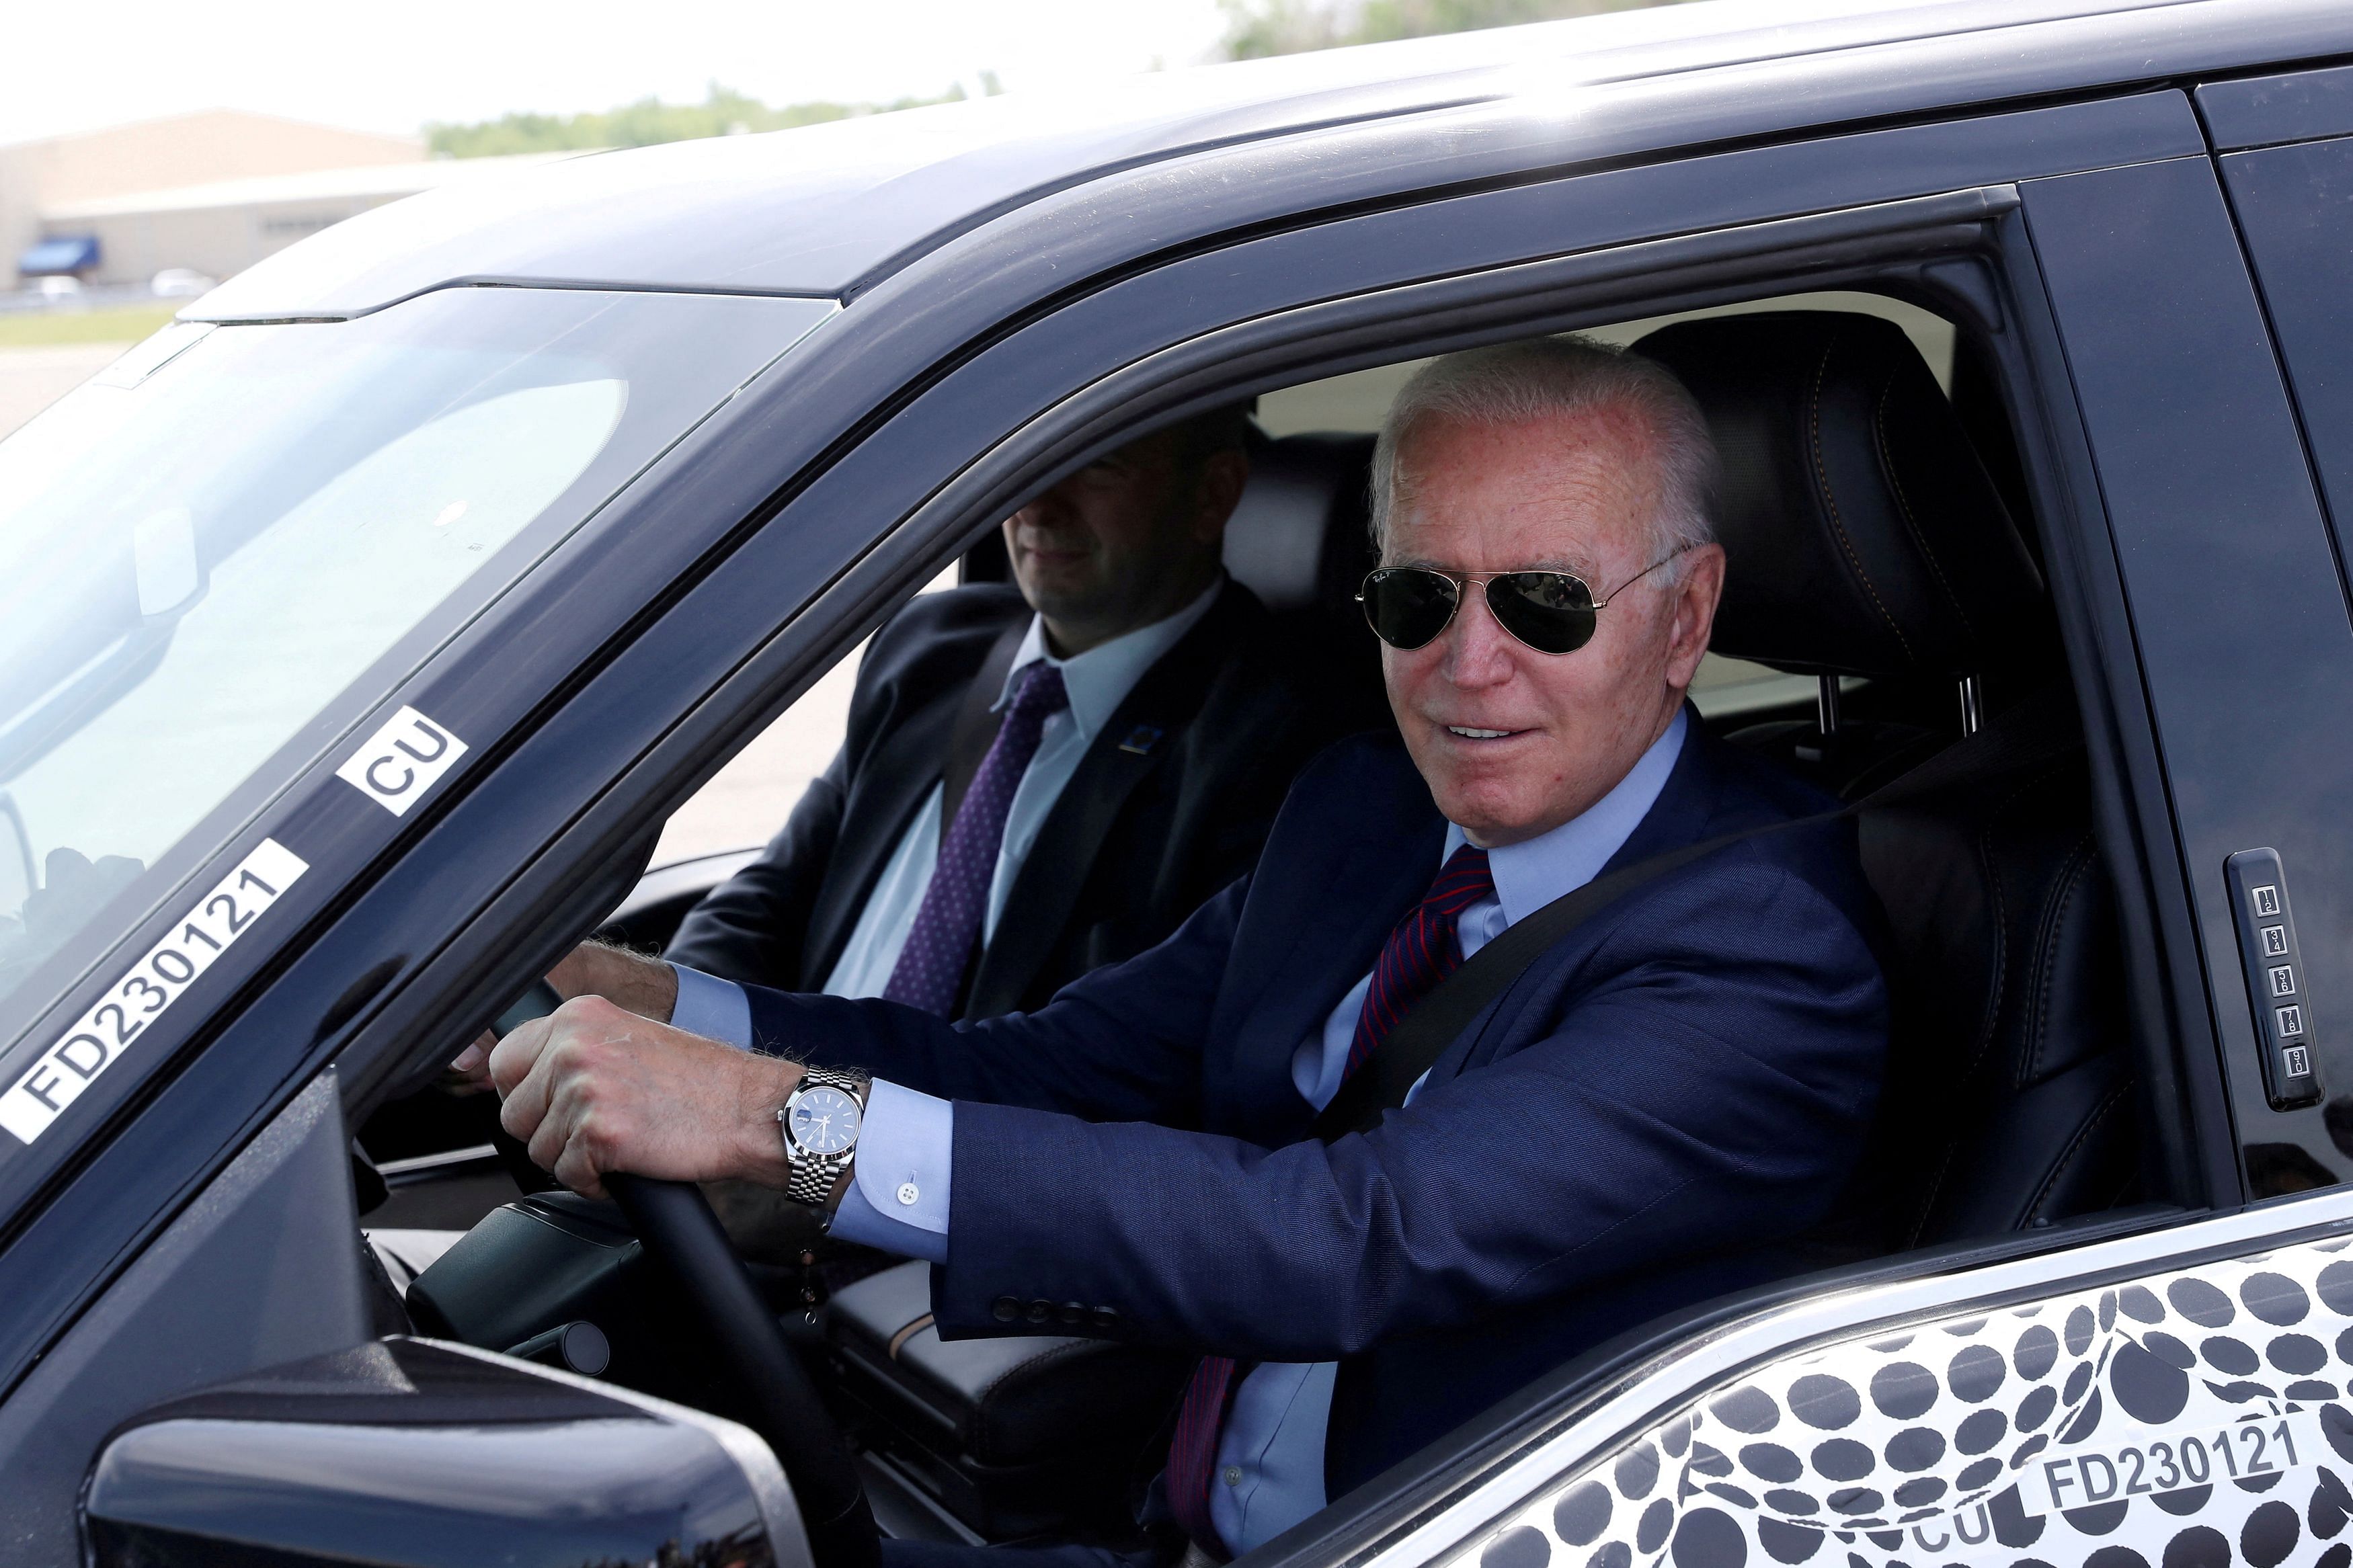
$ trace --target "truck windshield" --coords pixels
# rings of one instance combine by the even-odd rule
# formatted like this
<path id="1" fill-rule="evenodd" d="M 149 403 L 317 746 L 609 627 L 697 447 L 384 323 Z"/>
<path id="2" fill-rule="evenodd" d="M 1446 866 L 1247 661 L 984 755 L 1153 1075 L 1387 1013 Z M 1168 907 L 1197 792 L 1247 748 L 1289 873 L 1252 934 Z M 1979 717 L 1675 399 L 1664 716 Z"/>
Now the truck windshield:
<path id="1" fill-rule="evenodd" d="M 260 808 L 486 604 L 667 447 L 828 313 L 819 300 L 469 288 L 434 292 L 350 322 L 169 327 L 0 444 L 0 1047 L 12 1039 Z"/>

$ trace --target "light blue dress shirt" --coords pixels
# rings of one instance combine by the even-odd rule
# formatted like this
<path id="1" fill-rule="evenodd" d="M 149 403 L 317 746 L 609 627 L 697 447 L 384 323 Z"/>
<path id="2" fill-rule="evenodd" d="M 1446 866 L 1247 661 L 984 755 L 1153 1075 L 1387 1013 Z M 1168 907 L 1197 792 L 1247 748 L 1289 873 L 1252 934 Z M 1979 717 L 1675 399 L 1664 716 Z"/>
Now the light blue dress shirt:
<path id="1" fill-rule="evenodd" d="M 1011 801 L 984 912 L 982 942 L 991 939 L 1010 890 L 1042 825 L 1093 741 L 1145 672 L 1208 613 L 1222 586 L 1222 579 L 1176 614 L 1066 659 L 1055 659 L 1048 651 L 1042 621 L 1034 616 L 995 705 L 1001 710 L 1021 671 L 1040 659 L 1060 668 L 1070 706 L 1045 720 L 1039 743 Z M 934 873 L 943 831 L 944 785 L 935 785 L 894 848 L 822 991 L 846 998 L 883 994 Z"/>
<path id="2" fill-rule="evenodd" d="M 1219 1441 L 1218 1481 L 1211 1497 L 1211 1520 L 1232 1555 L 1250 1551 L 1324 1506 L 1324 1443 L 1337 1363 L 1267 1363 L 1258 1365 L 1241 1384 Z M 835 1217 L 833 1235 L 935 1263 L 945 1262 L 954 1119 L 952 1103 L 877 1079 L 860 1135 L 854 1180 Z M 1657 800 L 1681 753 L 1689 721 L 1682 710 L 1623 779 L 1585 813 L 1545 835 L 1489 852 L 1495 893 L 1471 905 L 1458 917 L 1457 936 L 1466 959 L 1517 921 L 1591 880 L 1621 847 Z M 1318 1111 L 1336 1093 L 1372 975 L 1369 972 L 1348 991 L 1292 1058 L 1292 1081 Z M 708 1031 L 672 1015 L 678 1026 L 740 1045 L 749 1045 L 749 1007 L 734 984 L 681 969 L 681 1009 L 692 991 L 699 1007 L 723 991 L 733 996 L 697 1020 L 735 1025 L 732 1033 Z M 1461 829 L 1450 824 L 1437 866 L 1467 840 Z"/>
<path id="3" fill-rule="evenodd" d="M 1049 653 L 1042 621 L 1034 616 L 994 705 L 1001 710 L 1022 670 L 1042 659 L 1061 670 L 1069 707 L 1049 717 L 1009 808 L 984 915 L 983 942 L 992 935 L 1010 889 L 1041 827 L 1089 748 L 1143 676 L 1207 615 L 1223 586 L 1223 577 L 1175 615 L 1062 660 Z M 942 833 L 944 786 L 934 786 L 894 849 L 822 991 L 847 998 L 882 994 L 912 929 L 935 868 Z M 947 1226 L 948 1162 L 894 1165 L 892 1151 L 861 1133 L 859 1181 L 834 1223 L 836 1233 L 909 1256 L 927 1256 Z M 749 1005 L 739 985 L 675 965 L 680 988 L 670 1023 L 690 1032 L 744 1047 L 751 1042 Z M 867 1107 L 870 1130 L 878 1115 L 900 1144 L 948 1148 L 953 1125 L 947 1102 L 879 1083 Z"/>

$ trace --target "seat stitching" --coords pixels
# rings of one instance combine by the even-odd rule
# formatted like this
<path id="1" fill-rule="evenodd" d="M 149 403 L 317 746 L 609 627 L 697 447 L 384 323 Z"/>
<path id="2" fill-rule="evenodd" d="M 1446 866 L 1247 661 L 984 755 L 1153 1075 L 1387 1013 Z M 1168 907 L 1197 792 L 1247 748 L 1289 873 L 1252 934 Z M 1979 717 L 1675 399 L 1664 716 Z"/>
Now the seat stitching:
<path id="1" fill-rule="evenodd" d="M 1967 1067 L 1966 1078 L 1974 1078 L 1984 1065 L 2000 1032 L 2000 1022 L 2009 975 L 2006 905 L 2001 880 L 1995 862 L 1993 846 L 1995 825 L 1989 821 L 1979 832 L 1978 845 L 1981 870 L 1991 907 L 1993 972 L 1977 1039 Z"/>
<path id="2" fill-rule="evenodd" d="M 1006 1368 L 976 1393 L 973 1406 L 976 1427 L 976 1447 L 987 1447 L 987 1439 L 997 1435 L 995 1425 L 990 1419 L 988 1402 L 989 1397 L 1017 1374 L 1043 1369 L 1092 1349 L 1102 1342 L 1082 1339 L 1062 1344 L 1028 1362 L 1017 1363 Z"/>
<path id="3" fill-rule="evenodd" d="M 1883 386 L 1873 415 L 1874 441 L 1880 455 L 1883 471 L 1894 494 L 1903 521 L 1946 595 L 1951 608 L 1972 640 L 1977 635 L 1960 595 L 1956 593 L 1926 534 L 1918 524 L 1897 471 L 1886 437 L 1886 408 L 1893 391 L 1893 379 Z"/>
<path id="4" fill-rule="evenodd" d="M 1822 384 L 1826 379 L 1827 369 L 1837 345 L 1826 346 L 1817 368 L 1809 404 L 1809 430 L 1810 446 L 1819 485 L 1831 527 L 1842 551 L 1872 602 L 1904 650 L 1907 661 L 1917 662 L 1907 639 L 1877 593 L 1843 526 L 1828 474 L 1820 437 L 1820 406 Z"/>
<path id="5" fill-rule="evenodd" d="M 934 1313 L 925 1312 L 903 1326 L 892 1336 L 887 1347 L 888 1357 L 894 1362 L 899 1360 L 902 1348 L 910 1337 L 936 1321 Z"/>
<path id="6" fill-rule="evenodd" d="M 2062 1152 L 2031 1199 L 2026 1210 L 2026 1216 L 2030 1220 L 2084 1144 L 2120 1101 L 2132 1084 L 2128 1078 L 2116 1086 L 2099 1104 Z"/>
<path id="7" fill-rule="evenodd" d="M 2034 993 L 2030 1045 L 2026 1064 L 2026 1081 L 2039 1080 L 2050 1033 L 2050 1010 L 2057 963 L 2056 954 L 2069 910 L 2079 889 L 2086 885 L 2085 872 L 2090 868 L 2094 849 L 2089 833 L 2082 837 L 2063 865 L 2058 895 L 2046 908 L 2039 940 L 2032 986 Z"/>
<path id="8" fill-rule="evenodd" d="M 1995 972 L 1978 1047 L 1971 1055 L 1968 1071 L 1974 1073 L 1983 1062 L 1999 1029 L 1999 1021 L 2009 974 L 2006 908 L 2001 881 L 1994 862 L 1993 841 L 2003 816 L 2016 808 L 2030 794 L 2061 773 L 2060 766 L 2055 764 L 2022 780 L 1991 809 L 1977 837 L 1981 868 L 1992 908 L 1995 959 Z M 2012 1088 L 2023 1087 L 2022 1081 L 2014 1071 L 2010 1081 Z"/>
<path id="9" fill-rule="evenodd" d="M 1918 1246 L 1929 1217 L 1934 1211 L 1936 1198 L 1950 1170 L 1958 1144 L 1958 1139 L 1949 1139 L 1946 1142 L 1933 1178 L 1926 1188 L 1914 1217 L 1909 1236 L 1904 1244 L 1907 1247 Z"/>

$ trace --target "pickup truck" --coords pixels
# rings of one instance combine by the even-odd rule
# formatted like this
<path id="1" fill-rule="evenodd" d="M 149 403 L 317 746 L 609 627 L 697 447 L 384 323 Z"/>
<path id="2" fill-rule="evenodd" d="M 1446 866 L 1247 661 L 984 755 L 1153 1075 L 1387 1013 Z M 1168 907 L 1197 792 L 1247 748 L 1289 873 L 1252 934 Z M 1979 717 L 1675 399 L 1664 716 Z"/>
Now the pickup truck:
<path id="1" fill-rule="evenodd" d="M 2353 513 L 2353 13 L 2339 0 L 1964 0 L 1921 5 L 1718 0 L 584 158 L 391 205 L 306 240 L 189 304 L 177 321 L 0 445 L 0 1553 L 19 1564 L 871 1563 L 884 1537 L 1008 1544 L 1122 1528 L 1126 1458 L 1166 1415 L 1169 1371 L 1082 1313 L 1008 1341 L 940 1342 L 912 1265 L 840 1286 L 801 1259 L 738 1258 L 694 1190 L 645 1183 L 594 1205 L 503 1164 L 436 1077 L 584 933 L 655 942 L 740 856 L 649 865 L 665 821 L 929 581 L 1002 576 L 991 530 L 1025 500 L 1144 430 L 1254 398 L 1259 442 L 1227 564 L 1277 613 L 1356 647 L 1365 439 L 1406 368 L 1451 349 L 1575 330 L 1658 357 L 1694 389 L 1727 456 L 1721 527 L 1732 565 L 1704 722 L 1857 803 L 1864 863 L 1884 909 L 1895 1024 L 1883 1124 L 1861 1159 L 1893 1219 L 1800 1277 L 1680 1311 L 1580 1355 L 1250 1554 L 1253 1568 L 1747 1568 L 1747 1564 L 2346 1568 L 2353 1538 L 2353 621 L 2342 532 Z M 437 1226 L 466 1234 L 410 1272 L 386 1236 Z"/>

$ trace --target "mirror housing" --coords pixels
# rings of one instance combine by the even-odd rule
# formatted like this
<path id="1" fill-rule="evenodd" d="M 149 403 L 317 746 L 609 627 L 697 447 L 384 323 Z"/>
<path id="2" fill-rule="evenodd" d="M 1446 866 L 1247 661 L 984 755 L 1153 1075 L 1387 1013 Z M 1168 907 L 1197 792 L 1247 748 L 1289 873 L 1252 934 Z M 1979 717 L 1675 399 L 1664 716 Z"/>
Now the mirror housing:
<path id="1" fill-rule="evenodd" d="M 118 1431 L 102 1448 L 83 1497 L 83 1531 L 90 1562 L 100 1568 L 452 1568 L 493 1562 L 526 1568 L 571 1568 L 604 1561 L 691 1568 L 812 1568 L 797 1506 L 771 1452 L 749 1431 L 729 1421 L 468 1346 L 396 1337 L 200 1391 L 145 1413 Z"/>

